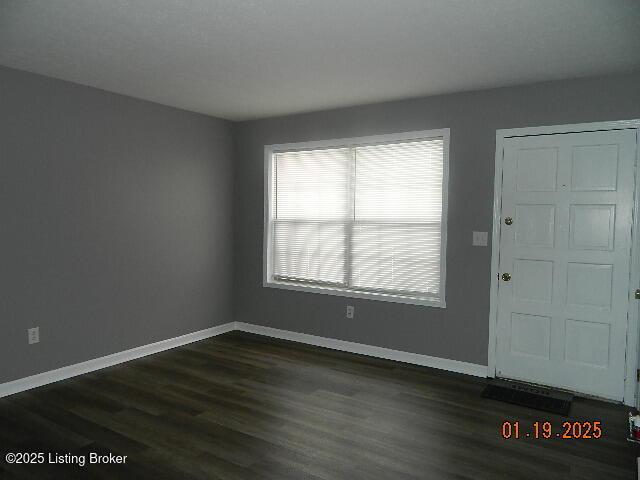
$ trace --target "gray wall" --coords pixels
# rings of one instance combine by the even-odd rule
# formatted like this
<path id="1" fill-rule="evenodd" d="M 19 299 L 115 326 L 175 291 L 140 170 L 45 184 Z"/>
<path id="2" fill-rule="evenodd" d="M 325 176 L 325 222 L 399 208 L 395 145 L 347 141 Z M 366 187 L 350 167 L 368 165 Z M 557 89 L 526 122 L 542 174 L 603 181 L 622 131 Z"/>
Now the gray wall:
<path id="1" fill-rule="evenodd" d="M 485 365 L 487 357 L 490 249 L 471 247 L 471 230 L 490 230 L 496 128 L 640 118 L 640 73 L 432 97 L 232 124 L 228 122 L 0 66 L 0 383 L 235 320 Z M 262 288 L 263 146 L 267 144 L 397 132 L 444 127 L 451 128 L 449 222 L 446 309 L 432 308 Z M 26 328 L 41 327 L 41 344 L 27 346 Z M 345 304 L 357 306 L 354 320 L 344 318 Z"/>
<path id="2" fill-rule="evenodd" d="M 232 321 L 231 287 L 232 269 L 232 125 L 228 122 L 61 81 L 0 67 L 0 382 L 7 381 Z M 40 326 L 41 344 L 27 346 L 27 327 Z"/>
<path id="3" fill-rule="evenodd" d="M 495 141 L 495 129 L 529 126 L 640 118 L 640 73 L 626 75 L 546 83 L 386 103 L 241 123 L 237 127 L 235 137 L 235 252 L 234 317 L 239 321 L 480 364 L 487 364 L 488 322 L 490 274 L 490 248 L 471 247 L 471 231 L 491 231 Z M 378 134 L 447 127 L 451 129 L 447 262 L 446 309 L 415 306 L 272 289 L 262 287 L 263 181 L 263 147 L 267 144 Z M 344 319 L 346 304 L 355 304 L 356 314 L 353 320 Z"/>

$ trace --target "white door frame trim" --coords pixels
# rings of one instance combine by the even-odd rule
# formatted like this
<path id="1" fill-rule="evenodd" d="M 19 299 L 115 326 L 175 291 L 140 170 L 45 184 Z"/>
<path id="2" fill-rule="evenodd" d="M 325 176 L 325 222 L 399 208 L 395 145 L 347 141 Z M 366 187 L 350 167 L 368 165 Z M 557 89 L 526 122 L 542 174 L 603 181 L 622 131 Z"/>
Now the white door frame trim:
<path id="1" fill-rule="evenodd" d="M 636 184 L 634 196 L 631 261 L 629 291 L 629 299 L 630 305 L 628 319 L 625 364 L 625 382 L 623 404 L 638 407 L 637 388 L 638 350 L 639 330 L 638 326 L 639 316 L 638 302 L 634 297 L 635 289 L 640 287 L 640 159 L 640 119 L 629 120 L 548 126 L 496 130 L 495 170 L 493 215 L 490 302 L 489 325 L 488 362 L 487 377 L 496 377 L 496 358 L 498 299 L 499 249 L 501 222 L 501 207 L 504 139 L 515 137 L 623 129 L 636 129 Z"/>

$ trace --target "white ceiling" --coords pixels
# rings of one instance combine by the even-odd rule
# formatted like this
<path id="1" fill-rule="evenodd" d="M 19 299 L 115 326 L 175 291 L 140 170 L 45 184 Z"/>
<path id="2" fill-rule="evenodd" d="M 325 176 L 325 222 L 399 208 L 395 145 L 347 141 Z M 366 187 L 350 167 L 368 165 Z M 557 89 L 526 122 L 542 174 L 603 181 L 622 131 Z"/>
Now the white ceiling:
<path id="1" fill-rule="evenodd" d="M 173 106 L 235 120 L 247 119 L 426 95 L 640 69 L 640 0 L 134 0 L 0 0 L 0 64 Z"/>

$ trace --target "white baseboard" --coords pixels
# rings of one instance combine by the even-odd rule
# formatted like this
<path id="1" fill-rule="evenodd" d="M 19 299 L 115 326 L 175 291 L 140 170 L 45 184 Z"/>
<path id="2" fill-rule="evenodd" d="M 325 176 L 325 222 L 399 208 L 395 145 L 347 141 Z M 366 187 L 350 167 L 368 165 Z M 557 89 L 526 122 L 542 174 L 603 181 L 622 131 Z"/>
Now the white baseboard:
<path id="1" fill-rule="evenodd" d="M 0 398 L 20 392 L 101 369 L 174 348 L 228 332 L 235 329 L 235 322 L 230 322 L 225 324 L 153 343 L 68 366 L 12 381 L 0 384 Z"/>
<path id="2" fill-rule="evenodd" d="M 235 321 L 236 330 L 312 345 L 353 353 L 418 365 L 480 377 L 487 377 L 487 366 L 420 354 L 401 351 L 380 347 L 312 335 Z"/>
<path id="3" fill-rule="evenodd" d="M 225 324 L 131 349 L 31 376 L 0 384 L 0 398 L 48 384 L 105 368 L 149 355 L 236 330 L 342 351 L 418 365 L 480 377 L 487 377 L 487 366 L 385 348 L 284 330 L 240 322 L 230 322 Z"/>

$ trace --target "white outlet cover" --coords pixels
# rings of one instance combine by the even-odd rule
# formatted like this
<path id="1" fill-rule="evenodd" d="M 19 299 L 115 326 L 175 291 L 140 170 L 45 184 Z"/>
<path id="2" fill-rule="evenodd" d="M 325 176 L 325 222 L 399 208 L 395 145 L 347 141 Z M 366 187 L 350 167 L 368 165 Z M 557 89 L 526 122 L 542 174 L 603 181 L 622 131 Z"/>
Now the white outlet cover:
<path id="1" fill-rule="evenodd" d="M 354 306 L 347 306 L 346 309 L 346 317 L 351 319 L 354 318 Z"/>
<path id="2" fill-rule="evenodd" d="M 488 232 L 474 231 L 473 232 L 473 240 L 472 245 L 475 246 L 487 246 L 488 244 Z"/>
<path id="3" fill-rule="evenodd" d="M 29 328 L 28 331 L 28 344 L 34 344 L 39 343 L 39 327 L 35 327 L 33 328 Z"/>

